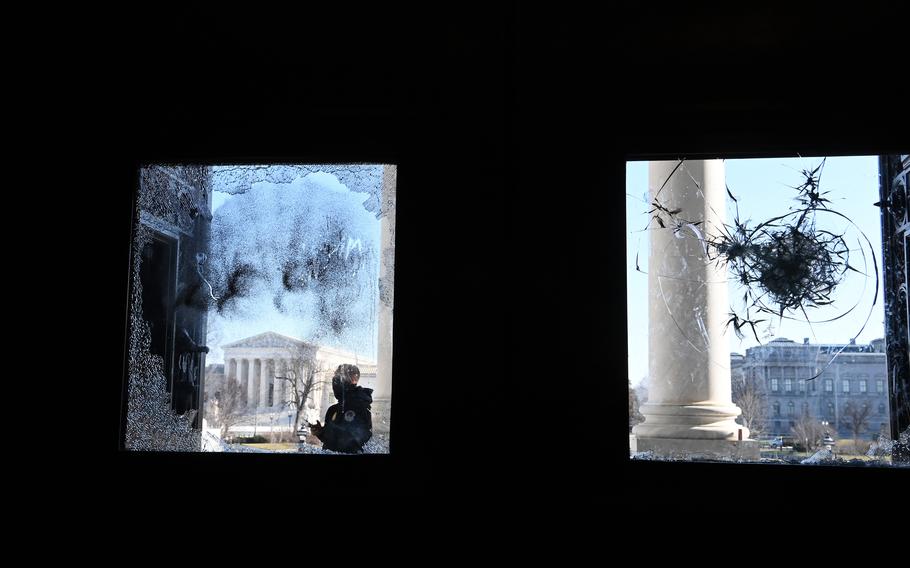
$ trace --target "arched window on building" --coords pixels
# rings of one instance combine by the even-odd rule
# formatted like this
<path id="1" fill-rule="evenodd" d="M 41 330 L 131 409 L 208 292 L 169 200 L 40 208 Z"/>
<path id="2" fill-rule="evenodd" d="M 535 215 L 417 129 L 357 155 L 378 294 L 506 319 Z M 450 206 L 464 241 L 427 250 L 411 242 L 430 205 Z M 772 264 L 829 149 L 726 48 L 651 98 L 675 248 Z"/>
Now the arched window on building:
<path id="1" fill-rule="evenodd" d="M 774 417 L 780 417 L 781 415 L 780 403 L 778 402 L 774 402 L 773 405 L 773 413 Z"/>
<path id="2" fill-rule="evenodd" d="M 789 401 L 788 404 L 787 415 L 790 416 L 794 416 L 795 414 L 795 405 L 793 401 Z"/>

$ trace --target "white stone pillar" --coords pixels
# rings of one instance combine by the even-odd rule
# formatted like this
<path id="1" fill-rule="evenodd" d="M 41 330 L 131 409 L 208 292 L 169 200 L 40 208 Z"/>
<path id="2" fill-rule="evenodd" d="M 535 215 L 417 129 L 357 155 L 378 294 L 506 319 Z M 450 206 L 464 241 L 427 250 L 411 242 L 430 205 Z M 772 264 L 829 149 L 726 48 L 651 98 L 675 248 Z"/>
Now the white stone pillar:
<path id="1" fill-rule="evenodd" d="M 264 385 L 264 406 L 270 407 L 270 411 L 274 411 L 278 403 L 278 385 L 274 378 L 275 374 L 274 364 L 272 359 L 263 359 L 262 362 L 263 367 Z M 272 388 L 272 403 L 270 406 L 268 396 L 270 385 Z"/>
<path id="2" fill-rule="evenodd" d="M 262 406 L 261 391 L 262 375 L 261 359 L 254 359 L 252 363 L 252 367 L 254 371 L 253 376 L 254 378 L 253 383 L 256 403 L 255 408 L 261 408 Z"/>
<path id="3" fill-rule="evenodd" d="M 668 210 L 681 210 L 674 217 L 693 224 L 674 228 L 671 218 L 663 214 L 666 229 L 652 221 L 648 270 L 649 282 L 649 398 L 640 410 L 646 420 L 633 429 L 637 451 L 652 451 L 660 455 L 743 455 L 744 450 L 752 457 L 758 458 L 756 444 L 736 442 L 748 438 L 749 430 L 734 421 L 742 411 L 732 403 L 729 348 L 724 329 L 729 307 L 726 269 L 707 259 L 703 237 L 706 233 L 715 234 L 725 221 L 726 199 L 724 164 L 721 160 L 686 161 L 670 176 L 679 161 L 651 162 L 649 168 L 650 199 Z"/>
<path id="4" fill-rule="evenodd" d="M 249 401 L 248 391 L 249 377 L 249 370 L 248 361 L 245 359 L 238 359 L 240 386 L 244 405 L 247 405 Z"/>
<path id="5" fill-rule="evenodd" d="M 259 359 L 259 375 L 260 379 L 259 398 L 259 408 L 270 408 L 268 396 L 269 392 L 270 379 L 267 372 L 267 359 Z"/>
<path id="6" fill-rule="evenodd" d="M 257 392 L 254 377 L 254 359 L 247 359 L 246 364 L 248 381 L 247 382 L 247 409 L 256 409 L 256 404 Z"/>
<path id="7" fill-rule="evenodd" d="M 285 377 L 277 359 L 272 358 L 269 361 L 270 368 L 272 369 L 274 386 L 274 402 L 276 409 L 280 409 L 282 404 L 281 395 L 281 390 L 285 381 L 276 379 L 276 377 Z"/>

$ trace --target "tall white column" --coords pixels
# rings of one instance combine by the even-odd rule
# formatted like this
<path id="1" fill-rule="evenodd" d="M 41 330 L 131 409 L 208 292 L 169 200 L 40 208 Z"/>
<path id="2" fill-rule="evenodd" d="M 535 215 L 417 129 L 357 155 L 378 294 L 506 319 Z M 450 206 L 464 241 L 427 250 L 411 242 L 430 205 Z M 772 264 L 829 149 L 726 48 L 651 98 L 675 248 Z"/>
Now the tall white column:
<path id="1" fill-rule="evenodd" d="M 245 359 L 238 359 L 238 363 L 240 379 L 240 386 L 242 395 L 245 405 L 249 405 L 249 362 Z"/>
<path id="2" fill-rule="evenodd" d="M 268 396 L 269 392 L 270 378 L 268 374 L 267 363 L 267 359 L 259 359 L 259 366 L 260 387 L 259 392 L 259 408 L 269 408 L 269 400 Z"/>
<path id="3" fill-rule="evenodd" d="M 675 228 L 671 219 L 664 215 L 665 229 L 652 221 L 648 270 L 649 282 L 649 398 L 640 409 L 646 420 L 633 429 L 638 451 L 651 450 L 660 454 L 742 454 L 744 446 L 750 453 L 754 448 L 736 441 L 748 439 L 749 430 L 734 421 L 742 411 L 732 403 L 729 348 L 724 329 L 729 307 L 726 269 L 706 259 L 704 234 L 715 234 L 725 221 L 726 197 L 724 163 L 720 160 L 686 161 L 671 175 L 678 161 L 650 162 L 649 184 L 652 201 L 671 211 L 679 210 L 674 219 L 685 221 Z"/>
<path id="4" fill-rule="evenodd" d="M 281 391 L 284 381 L 275 378 L 285 376 L 276 359 L 273 358 L 269 360 L 269 366 L 271 370 L 274 384 L 274 405 L 276 410 L 280 409 L 282 404 L 281 397 Z"/>
<path id="5" fill-rule="evenodd" d="M 254 359 L 247 359 L 246 364 L 248 380 L 247 383 L 247 409 L 255 409 L 256 407 L 257 392 L 254 377 Z"/>
<path id="6" fill-rule="evenodd" d="M 260 359 L 253 359 L 251 363 L 251 367 L 253 370 L 253 388 L 255 399 L 255 403 L 254 408 L 262 408 L 262 402 L 260 394 L 261 392 L 262 372 Z"/>
<path id="7" fill-rule="evenodd" d="M 278 385 L 274 378 L 275 374 L 274 364 L 272 359 L 262 359 L 265 388 L 264 406 L 269 406 L 268 394 L 270 385 L 272 388 L 272 404 L 269 410 L 274 411 L 278 403 Z"/>
<path id="8" fill-rule="evenodd" d="M 257 392 L 255 386 L 255 378 L 254 359 L 246 359 L 248 369 L 247 376 L 248 377 L 246 390 L 247 396 L 247 409 L 254 409 L 255 407 Z"/>

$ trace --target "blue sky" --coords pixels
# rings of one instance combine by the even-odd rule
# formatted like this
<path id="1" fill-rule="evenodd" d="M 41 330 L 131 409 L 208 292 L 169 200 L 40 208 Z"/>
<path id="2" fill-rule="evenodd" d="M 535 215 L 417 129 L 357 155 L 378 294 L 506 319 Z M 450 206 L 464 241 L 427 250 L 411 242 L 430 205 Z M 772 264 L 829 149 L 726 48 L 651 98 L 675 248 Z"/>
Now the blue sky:
<path id="1" fill-rule="evenodd" d="M 648 224 L 648 162 L 628 162 L 626 167 L 627 287 L 629 378 L 635 386 L 647 373 L 647 318 L 640 315 L 647 313 L 647 275 L 635 271 L 636 252 L 641 270 L 647 271 L 648 233 L 641 230 Z M 773 335 L 761 337 L 763 343 L 775 337 L 785 337 L 800 342 L 807 336 L 811 343 L 846 343 L 858 333 L 867 317 L 868 323 L 856 341 L 862 344 L 884 335 L 884 318 L 883 301 L 880 288 L 876 305 L 872 304 L 875 293 L 871 259 L 867 263 L 869 278 L 851 274 L 835 292 L 833 305 L 809 314 L 815 321 L 839 315 L 858 302 L 857 307 L 848 315 L 834 322 L 809 326 L 803 322 L 773 320 Z M 817 167 L 822 157 L 726 160 L 726 183 L 739 202 L 740 219 L 752 219 L 751 225 L 788 212 L 789 208 L 796 207 L 794 187 L 804 180 L 798 171 Z M 820 188 L 832 202 L 829 207 L 849 217 L 871 242 L 881 272 L 881 243 L 880 210 L 872 204 L 878 201 L 878 159 L 875 155 L 849 157 L 829 157 L 825 163 Z M 829 214 L 818 214 L 818 227 L 843 232 L 852 251 L 859 248 L 860 233 L 846 221 Z M 727 333 L 730 351 L 744 353 L 746 348 L 759 344 L 749 333 L 744 340 L 737 339 L 730 328 Z M 862 254 L 857 250 L 851 254 L 851 265 L 862 270 Z M 730 292 L 731 302 L 742 295 L 741 289 L 731 283 Z M 728 199 L 727 222 L 731 223 L 735 212 L 733 201 Z"/>

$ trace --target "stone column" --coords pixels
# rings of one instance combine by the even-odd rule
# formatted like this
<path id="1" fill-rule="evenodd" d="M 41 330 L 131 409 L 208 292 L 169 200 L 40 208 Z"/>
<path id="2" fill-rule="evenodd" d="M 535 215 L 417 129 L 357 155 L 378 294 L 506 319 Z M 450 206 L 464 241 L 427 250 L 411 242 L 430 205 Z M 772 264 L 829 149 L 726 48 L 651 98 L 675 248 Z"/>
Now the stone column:
<path id="1" fill-rule="evenodd" d="M 240 374 L 240 387 L 244 403 L 248 406 L 249 400 L 249 362 L 245 359 L 238 359 L 238 363 Z"/>
<path id="2" fill-rule="evenodd" d="M 272 374 L 274 385 L 274 403 L 276 410 L 279 409 L 282 403 L 281 398 L 281 391 L 284 381 L 274 378 L 284 376 L 283 371 L 280 367 L 277 359 L 273 358 L 269 360 L 269 364 Z"/>
<path id="3" fill-rule="evenodd" d="M 260 404 L 259 397 L 259 387 L 261 372 L 258 359 L 250 359 L 250 386 L 253 391 L 253 397 L 249 405 L 255 408 L 259 408 Z"/>
<path id="4" fill-rule="evenodd" d="M 706 259 L 703 237 L 706 233 L 715 234 L 725 220 L 726 200 L 724 164 L 721 160 L 686 161 L 671 175 L 678 161 L 651 162 L 649 169 L 650 197 L 668 210 L 681 210 L 674 218 L 693 224 L 674 228 L 671 220 L 664 214 L 665 229 L 652 221 L 648 270 L 649 280 L 649 398 L 640 409 L 646 420 L 634 428 L 633 451 L 650 451 L 663 456 L 696 457 L 758 457 L 756 442 L 739 442 L 748 438 L 749 430 L 734 421 L 741 411 L 731 400 L 730 354 L 724 328 L 729 307 L 726 269 Z"/>
<path id="5" fill-rule="evenodd" d="M 383 168 L 381 203 L 380 238 L 381 259 L 379 270 L 379 300 L 377 309 L 379 334 L 377 345 L 377 371 L 372 407 L 374 432 L 388 435 L 390 426 L 392 379 L 392 371 L 394 284 L 395 239 L 395 213 L 397 170 L 395 165 L 388 165 Z"/>
<path id="6" fill-rule="evenodd" d="M 254 377 L 254 359 L 246 359 L 248 372 L 247 393 L 247 409 L 255 409 L 256 407 L 257 392 Z"/>
<path id="7" fill-rule="evenodd" d="M 269 407 L 268 398 L 269 386 L 272 386 L 273 392 L 272 403 L 270 407 L 270 411 L 274 411 L 278 403 L 278 381 L 275 381 L 275 370 L 273 361 L 270 357 L 269 359 L 263 359 L 263 368 L 266 386 L 265 389 L 265 405 Z"/>
<path id="8" fill-rule="evenodd" d="M 270 408 L 268 394 L 269 396 L 269 386 L 271 382 L 271 378 L 268 373 L 267 359 L 260 359 L 260 373 L 259 408 Z"/>

